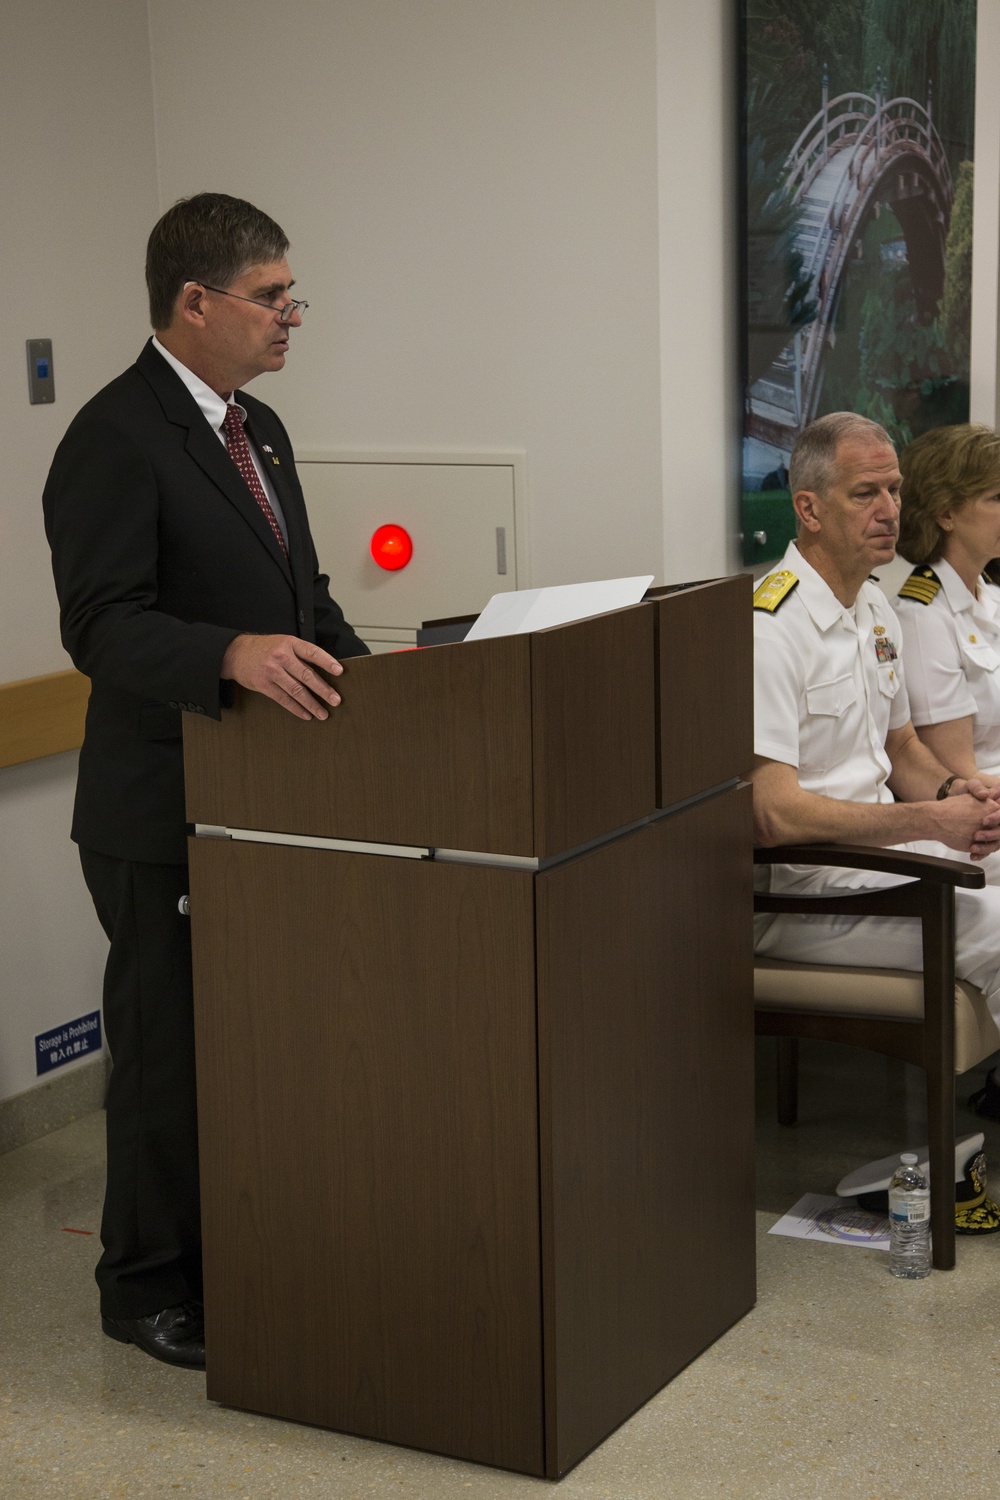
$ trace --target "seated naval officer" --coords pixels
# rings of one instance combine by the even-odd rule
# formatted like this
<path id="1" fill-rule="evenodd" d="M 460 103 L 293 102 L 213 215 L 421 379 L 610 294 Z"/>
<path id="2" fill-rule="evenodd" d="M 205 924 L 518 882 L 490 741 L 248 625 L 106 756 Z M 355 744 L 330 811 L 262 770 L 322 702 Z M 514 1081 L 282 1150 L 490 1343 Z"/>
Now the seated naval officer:
<path id="1" fill-rule="evenodd" d="M 930 430 L 910 444 L 900 458 L 903 484 L 898 551 L 916 566 L 892 603 L 899 620 L 905 652 L 908 696 L 917 734 L 952 772 L 981 779 L 989 787 L 1000 784 L 1000 589 L 987 575 L 988 564 L 1000 555 L 1000 435 L 989 427 L 964 424 Z M 1000 860 L 989 860 L 986 867 L 987 880 L 1000 883 Z"/>
<path id="2" fill-rule="evenodd" d="M 791 456 L 790 481 L 798 530 L 780 565 L 755 592 L 755 709 L 754 816 L 757 841 L 765 846 L 830 841 L 940 853 L 940 844 L 982 860 L 1000 844 L 1000 804 L 978 780 L 957 776 L 918 738 L 910 719 L 897 619 L 870 572 L 894 557 L 899 522 L 901 477 L 893 444 L 882 427 L 853 413 L 833 413 L 804 430 Z M 756 951 L 764 956 L 795 961 L 921 970 L 920 924 L 900 917 L 758 916 Z M 1000 888 L 988 886 L 980 891 L 956 891 L 956 972 L 983 990 L 994 1019 L 1000 1024 Z M 863 871 L 777 865 L 770 870 L 771 889 L 808 892 L 898 884 L 898 877 Z"/>
<path id="3" fill-rule="evenodd" d="M 906 448 L 901 460 L 903 483 L 899 552 L 916 565 L 894 601 L 905 651 L 908 693 L 917 734 L 951 772 L 980 779 L 991 791 L 1000 785 L 1000 589 L 987 575 L 987 566 L 1000 555 L 1000 435 L 990 427 L 963 424 L 929 430 Z M 1000 1085 L 992 1074 L 968 1102 L 977 1113 L 1000 1121 Z M 983 862 L 987 881 L 1000 886 L 1000 857 L 990 857 Z"/>

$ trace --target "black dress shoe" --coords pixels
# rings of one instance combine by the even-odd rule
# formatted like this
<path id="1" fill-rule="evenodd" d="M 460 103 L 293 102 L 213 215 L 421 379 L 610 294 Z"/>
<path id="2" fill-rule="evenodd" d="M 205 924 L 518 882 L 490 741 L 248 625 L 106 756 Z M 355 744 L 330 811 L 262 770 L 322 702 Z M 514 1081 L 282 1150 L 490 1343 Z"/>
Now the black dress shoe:
<path id="1" fill-rule="evenodd" d="M 986 1077 L 984 1086 L 972 1095 L 968 1101 L 968 1107 L 974 1113 L 982 1117 L 996 1121 L 1000 1121 L 1000 1087 L 994 1079 L 991 1071 Z"/>
<path id="2" fill-rule="evenodd" d="M 204 1370 L 205 1364 L 204 1322 L 202 1303 L 190 1301 L 138 1318 L 102 1318 L 103 1333 L 123 1343 L 135 1345 L 155 1358 L 172 1365 Z"/>

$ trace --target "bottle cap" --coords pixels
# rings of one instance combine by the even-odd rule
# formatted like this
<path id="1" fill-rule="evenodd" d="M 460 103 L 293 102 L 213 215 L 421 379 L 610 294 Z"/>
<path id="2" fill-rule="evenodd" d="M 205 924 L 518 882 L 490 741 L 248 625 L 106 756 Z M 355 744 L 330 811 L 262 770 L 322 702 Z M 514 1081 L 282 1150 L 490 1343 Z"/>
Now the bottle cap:
<path id="1" fill-rule="evenodd" d="M 901 1154 L 900 1159 L 903 1164 L 910 1165 L 915 1165 L 918 1161 L 918 1157 L 916 1153 L 907 1152 Z"/>

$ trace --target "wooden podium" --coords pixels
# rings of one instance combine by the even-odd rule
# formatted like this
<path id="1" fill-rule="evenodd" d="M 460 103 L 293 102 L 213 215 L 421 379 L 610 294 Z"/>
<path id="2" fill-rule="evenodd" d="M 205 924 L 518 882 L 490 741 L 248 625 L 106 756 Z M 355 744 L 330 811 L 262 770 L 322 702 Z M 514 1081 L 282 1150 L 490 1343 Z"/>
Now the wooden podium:
<path id="1" fill-rule="evenodd" d="M 324 722 L 301 723 L 264 698 L 244 693 L 220 724 L 187 714 L 185 730 L 196 1005 L 209 1397 L 225 1404 L 552 1478 L 562 1475 L 754 1304 L 752 909 L 750 789 L 737 783 L 751 759 L 750 579 L 741 577 L 661 592 L 634 608 L 545 632 L 347 661 L 340 707 Z"/>

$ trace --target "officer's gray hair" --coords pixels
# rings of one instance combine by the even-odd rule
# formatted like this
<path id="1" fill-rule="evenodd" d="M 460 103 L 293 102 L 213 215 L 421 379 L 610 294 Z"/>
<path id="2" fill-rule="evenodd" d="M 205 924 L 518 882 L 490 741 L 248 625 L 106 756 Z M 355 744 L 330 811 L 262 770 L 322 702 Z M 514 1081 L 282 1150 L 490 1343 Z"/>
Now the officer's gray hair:
<path id="1" fill-rule="evenodd" d="M 843 439 L 856 436 L 893 446 L 890 436 L 881 425 L 854 412 L 834 412 L 818 419 L 805 428 L 796 442 L 789 463 L 789 486 L 793 495 L 801 491 L 810 491 L 824 498 L 835 479 L 837 448 Z"/>

